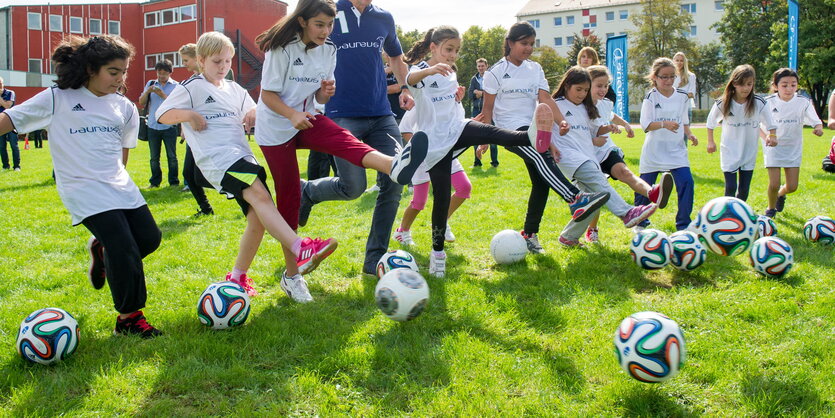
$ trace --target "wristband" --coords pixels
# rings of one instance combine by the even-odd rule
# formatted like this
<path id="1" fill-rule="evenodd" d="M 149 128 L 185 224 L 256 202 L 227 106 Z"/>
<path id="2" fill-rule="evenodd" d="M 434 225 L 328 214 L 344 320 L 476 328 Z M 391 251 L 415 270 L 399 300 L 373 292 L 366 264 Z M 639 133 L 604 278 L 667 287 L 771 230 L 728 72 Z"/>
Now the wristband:
<path id="1" fill-rule="evenodd" d="M 409 86 L 407 84 L 402 84 L 404 85 L 401 85 L 400 89 L 401 91 L 405 90 L 408 90 Z"/>

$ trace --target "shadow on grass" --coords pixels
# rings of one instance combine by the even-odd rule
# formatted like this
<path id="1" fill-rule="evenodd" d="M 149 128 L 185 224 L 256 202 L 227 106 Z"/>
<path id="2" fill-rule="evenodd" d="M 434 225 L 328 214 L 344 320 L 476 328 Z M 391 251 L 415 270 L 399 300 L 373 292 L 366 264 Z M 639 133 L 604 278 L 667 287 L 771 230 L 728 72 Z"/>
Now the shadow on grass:
<path id="1" fill-rule="evenodd" d="M 494 177 L 499 176 L 499 172 L 497 167 L 490 167 L 486 168 L 482 166 L 483 167 L 471 167 L 468 172 L 468 176 L 477 178 L 481 178 Z"/>
<path id="2" fill-rule="evenodd" d="M 693 176 L 695 184 L 702 186 L 707 186 L 709 185 L 724 188 L 725 184 L 723 179 L 716 178 L 710 177 L 706 177 L 699 175 L 694 172 Z"/>
<path id="3" fill-rule="evenodd" d="M 38 183 L 26 184 L 0 188 L 0 193 L 11 192 L 24 191 L 28 191 L 34 189 L 45 187 L 50 187 L 55 185 L 55 181 L 51 178 L 49 178 Z"/>
<path id="4" fill-rule="evenodd" d="M 782 416 L 786 415 L 809 416 L 822 409 L 823 403 L 817 391 L 810 387 L 806 380 L 788 376 L 773 377 L 761 375 L 747 375 L 742 382 L 740 390 L 749 405 L 760 416 Z"/>
<path id="5" fill-rule="evenodd" d="M 675 399 L 668 394 L 660 390 L 658 386 L 654 385 L 643 384 L 639 386 L 634 385 L 630 385 L 626 393 L 620 396 L 620 403 L 623 408 L 623 416 L 632 417 L 645 417 L 652 416 L 675 417 L 695 416 L 699 415 L 686 406 L 675 401 Z"/>

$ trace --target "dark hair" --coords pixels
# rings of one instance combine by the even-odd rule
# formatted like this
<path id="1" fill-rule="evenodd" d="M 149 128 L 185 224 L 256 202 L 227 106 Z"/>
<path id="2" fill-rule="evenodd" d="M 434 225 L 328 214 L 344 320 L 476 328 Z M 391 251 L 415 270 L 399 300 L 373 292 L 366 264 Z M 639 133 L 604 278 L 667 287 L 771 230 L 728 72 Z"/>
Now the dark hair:
<path id="1" fill-rule="evenodd" d="M 511 26 L 505 38 L 504 47 L 504 56 L 507 57 L 511 51 L 510 42 L 517 42 L 527 38 L 536 36 L 536 32 L 533 26 L 528 21 L 516 22 Z"/>
<path id="2" fill-rule="evenodd" d="M 404 61 L 408 64 L 414 64 L 424 59 L 429 51 L 431 42 L 438 45 L 449 39 L 460 39 L 459 32 L 453 27 L 444 25 L 430 29 L 426 32 L 422 41 L 415 43 L 409 51 L 404 55 Z"/>
<path id="3" fill-rule="evenodd" d="M 284 47 L 292 41 L 294 37 L 299 36 L 300 38 L 303 28 L 299 22 L 299 18 L 307 21 L 321 14 L 332 17 L 336 17 L 336 7 L 333 0 L 300 0 L 292 14 L 286 16 L 280 20 L 270 28 L 256 37 L 256 42 L 261 51 L 266 52 L 280 47 Z M 317 45 L 311 42 L 306 45 L 306 50 L 313 48 Z"/>
<path id="4" fill-rule="evenodd" d="M 129 60 L 133 57 L 135 50 L 129 43 L 120 37 L 111 35 L 93 36 L 89 39 L 76 36 L 70 36 L 66 38 L 56 47 L 51 58 L 55 65 L 56 83 L 59 89 L 76 89 L 85 85 L 93 74 L 97 74 L 101 67 L 114 60 L 119 59 Z"/>
<path id="5" fill-rule="evenodd" d="M 750 79 L 755 80 L 756 76 L 755 70 L 751 65 L 746 64 L 735 67 L 726 84 L 723 96 L 721 108 L 723 116 L 728 116 L 730 112 L 734 96 L 736 92 L 735 85 L 742 84 L 745 80 Z M 753 90 L 746 99 L 745 110 L 746 116 L 751 117 L 755 111 L 755 94 Z"/>
<path id="6" fill-rule="evenodd" d="M 553 95 L 553 98 L 564 97 L 566 92 L 571 86 L 586 83 L 591 87 L 591 83 L 592 79 L 588 70 L 579 66 L 571 66 L 564 75 L 556 91 Z M 598 109 L 594 104 L 590 92 L 588 93 L 582 102 L 586 109 L 589 118 L 591 121 L 600 117 Z"/>
<path id="7" fill-rule="evenodd" d="M 772 83 L 771 88 L 772 92 L 776 92 L 777 90 L 776 88 L 781 79 L 787 77 L 793 77 L 799 81 L 799 77 L 796 71 L 789 68 L 780 68 L 773 73 L 772 79 Z"/>
<path id="8" fill-rule="evenodd" d="M 156 62 L 155 66 L 154 67 L 155 71 L 158 71 L 162 70 L 166 71 L 170 73 L 173 72 L 173 65 L 171 61 L 167 59 L 164 59 L 164 60 Z"/>

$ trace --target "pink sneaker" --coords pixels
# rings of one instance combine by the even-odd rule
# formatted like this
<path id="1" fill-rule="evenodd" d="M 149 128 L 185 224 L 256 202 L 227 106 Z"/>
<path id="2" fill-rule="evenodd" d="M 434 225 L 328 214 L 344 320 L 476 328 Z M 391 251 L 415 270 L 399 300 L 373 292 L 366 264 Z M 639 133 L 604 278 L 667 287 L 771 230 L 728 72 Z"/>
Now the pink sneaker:
<path id="1" fill-rule="evenodd" d="M 554 121 L 554 116 L 552 111 L 548 105 L 540 103 L 536 108 L 535 113 L 536 131 L 536 138 L 531 138 L 535 149 L 539 153 L 543 153 L 547 151 L 551 142 L 552 129 Z"/>
<path id="2" fill-rule="evenodd" d="M 655 212 L 657 208 L 657 204 L 646 205 L 636 206 L 631 209 L 623 216 L 620 218 L 623 220 L 625 227 L 630 228 L 635 226 L 650 216 Z"/>
<path id="3" fill-rule="evenodd" d="M 598 243 L 599 239 L 598 228 L 590 228 L 592 227 L 588 228 L 585 234 L 585 238 L 587 242 L 592 243 Z"/>
<path id="4" fill-rule="evenodd" d="M 337 241 L 333 238 L 329 238 L 325 240 L 318 238 L 312 239 L 306 236 L 302 241 L 300 252 L 296 259 L 299 270 L 299 274 L 306 275 L 315 270 L 322 261 L 334 252 L 338 245 Z"/>
<path id="5" fill-rule="evenodd" d="M 258 296 L 258 292 L 253 287 L 254 282 L 244 273 L 239 280 L 232 279 L 232 274 L 230 271 L 226 276 L 226 280 L 235 283 L 239 285 L 246 291 L 248 296 L 253 297 Z"/>
<path id="6" fill-rule="evenodd" d="M 563 246 L 567 248 L 585 248 L 585 245 L 578 241 L 574 240 L 570 240 L 566 238 L 561 235 L 558 240 L 559 243 Z"/>

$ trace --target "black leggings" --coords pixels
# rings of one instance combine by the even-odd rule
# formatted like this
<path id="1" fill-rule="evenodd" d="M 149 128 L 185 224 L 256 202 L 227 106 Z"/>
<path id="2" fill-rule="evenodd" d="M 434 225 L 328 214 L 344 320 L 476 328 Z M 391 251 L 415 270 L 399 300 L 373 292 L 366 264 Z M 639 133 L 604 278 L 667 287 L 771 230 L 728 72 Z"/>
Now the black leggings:
<path id="1" fill-rule="evenodd" d="M 199 206 L 200 211 L 204 213 L 209 213 L 213 210 L 211 205 L 203 188 L 214 188 L 205 178 L 197 166 L 194 159 L 191 149 L 187 145 L 183 171 L 183 176 L 187 185 L 192 195 Z"/>
<path id="2" fill-rule="evenodd" d="M 753 174 L 753 170 L 739 170 L 738 173 L 739 180 L 737 188 L 737 172 L 723 172 L 725 180 L 725 196 L 729 196 L 733 197 L 735 195 L 739 200 L 747 201 L 748 196 Z"/>
<path id="3" fill-rule="evenodd" d="M 105 269 L 116 312 L 124 314 L 132 313 L 143 308 L 147 298 L 143 264 L 142 259 L 157 249 L 161 240 L 161 233 L 147 205 L 134 209 L 116 209 L 93 215 L 84 219 L 82 223 L 101 243 L 104 248 Z"/>

